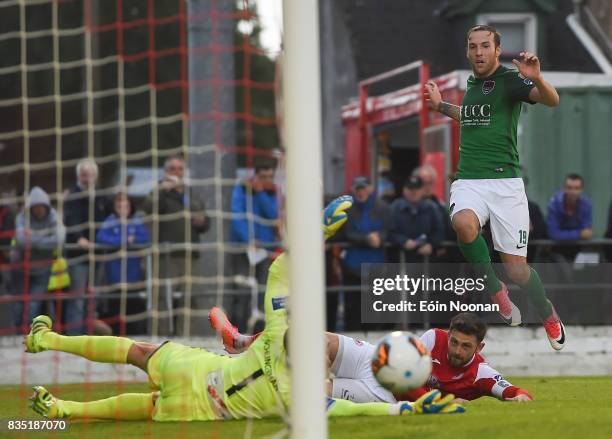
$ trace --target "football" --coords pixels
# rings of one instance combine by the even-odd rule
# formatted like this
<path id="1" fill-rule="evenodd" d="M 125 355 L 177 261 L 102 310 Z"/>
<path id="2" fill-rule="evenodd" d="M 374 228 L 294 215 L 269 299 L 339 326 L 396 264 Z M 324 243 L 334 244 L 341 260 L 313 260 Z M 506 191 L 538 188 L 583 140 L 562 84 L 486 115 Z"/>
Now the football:
<path id="1" fill-rule="evenodd" d="M 382 386 L 394 393 L 399 393 L 418 388 L 426 383 L 430 375 L 432 368 L 431 357 L 417 336 L 411 333 L 402 331 L 396 331 L 389 334 L 378 342 L 371 362 L 372 372 Z"/>

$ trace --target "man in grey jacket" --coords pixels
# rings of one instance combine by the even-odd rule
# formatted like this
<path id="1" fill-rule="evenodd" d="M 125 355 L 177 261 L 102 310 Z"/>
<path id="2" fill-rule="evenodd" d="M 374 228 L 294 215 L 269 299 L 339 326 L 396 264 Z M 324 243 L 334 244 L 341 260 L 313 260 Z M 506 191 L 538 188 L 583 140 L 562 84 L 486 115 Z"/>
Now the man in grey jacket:
<path id="1" fill-rule="evenodd" d="M 16 230 L 11 253 L 11 262 L 18 264 L 12 274 L 12 282 L 15 294 L 24 296 L 23 301 L 17 302 L 14 308 L 14 320 L 17 327 L 23 323 L 27 324 L 36 316 L 44 313 L 43 307 L 45 303 L 41 295 L 47 294 L 52 262 L 65 240 L 65 228 L 55 209 L 51 207 L 49 196 L 44 190 L 36 186 L 31 191 L 26 200 L 24 209 L 17 215 L 15 224 Z M 54 304 L 49 300 L 46 304 L 46 314 L 54 315 Z"/>

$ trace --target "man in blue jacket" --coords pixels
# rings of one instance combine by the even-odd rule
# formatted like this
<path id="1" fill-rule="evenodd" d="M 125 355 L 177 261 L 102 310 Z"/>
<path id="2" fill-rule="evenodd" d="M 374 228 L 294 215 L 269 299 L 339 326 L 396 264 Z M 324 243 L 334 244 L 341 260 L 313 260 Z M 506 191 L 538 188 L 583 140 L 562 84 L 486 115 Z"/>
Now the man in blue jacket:
<path id="1" fill-rule="evenodd" d="M 565 181 L 564 189 L 554 194 L 549 201 L 548 206 L 547 228 L 550 239 L 557 241 L 569 241 L 588 240 L 592 238 L 592 205 L 590 200 L 583 194 L 584 184 L 583 178 L 579 174 L 571 173 L 566 176 Z M 558 251 L 565 259 L 569 260 L 573 259 L 579 250 L 578 246 L 569 246 L 563 248 Z"/>
<path id="2" fill-rule="evenodd" d="M 344 228 L 345 239 L 352 245 L 345 251 L 342 263 L 343 271 L 343 284 L 350 286 L 361 285 L 361 274 L 362 264 L 373 263 L 385 263 L 385 246 L 389 225 L 389 209 L 385 203 L 378 198 L 369 179 L 364 176 L 358 176 L 353 180 L 352 191 L 354 202 L 350 210 L 348 219 Z M 345 330 L 360 330 L 360 291 L 348 291 L 345 300 Z"/>
<path id="3" fill-rule="evenodd" d="M 437 207 L 432 201 L 424 198 L 423 182 L 419 176 L 411 176 L 404 184 L 403 197 L 394 201 L 391 206 L 391 228 L 389 236 L 389 241 L 403 250 L 406 257 L 407 262 L 421 261 L 424 256 L 430 256 L 444 238 L 444 226 Z"/>
<path id="4" fill-rule="evenodd" d="M 566 176 L 564 190 L 559 191 L 552 196 L 548 205 L 548 211 L 547 226 L 549 235 L 552 240 L 562 241 L 567 240 L 587 240 L 592 238 L 592 205 L 590 200 L 583 194 L 584 184 L 583 178 L 577 174 L 573 173 Z"/>
<path id="5" fill-rule="evenodd" d="M 270 261 L 267 253 L 273 252 L 272 244 L 278 241 L 278 221 L 279 217 L 276 186 L 274 182 L 275 168 L 269 165 L 255 166 L 255 177 L 238 182 L 234 189 L 231 201 L 231 241 L 240 245 L 242 251 L 232 255 L 233 274 L 244 281 L 237 281 L 238 290 L 236 295 L 226 297 L 231 302 L 225 305 L 237 318 L 238 327 L 246 328 L 246 324 L 255 303 L 253 295 L 249 296 L 247 291 L 239 288 L 248 285 L 254 291 L 248 279 L 255 279 L 258 285 L 265 285 L 267 272 Z M 263 294 L 258 294 L 258 304 L 263 299 Z"/>
<path id="6" fill-rule="evenodd" d="M 235 187 L 232 195 L 231 206 L 232 217 L 231 226 L 231 241 L 241 243 L 252 243 L 256 242 L 266 244 L 275 242 L 278 216 L 278 206 L 276 192 L 276 187 L 274 183 L 274 168 L 270 166 L 259 166 L 255 168 L 255 174 L 253 178 L 242 181 Z"/>

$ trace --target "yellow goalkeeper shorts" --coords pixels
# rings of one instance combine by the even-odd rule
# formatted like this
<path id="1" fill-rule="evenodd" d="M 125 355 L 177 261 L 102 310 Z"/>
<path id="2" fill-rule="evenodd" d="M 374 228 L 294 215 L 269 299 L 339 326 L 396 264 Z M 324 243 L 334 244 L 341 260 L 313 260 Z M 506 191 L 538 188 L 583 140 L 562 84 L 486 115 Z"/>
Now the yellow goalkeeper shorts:
<path id="1" fill-rule="evenodd" d="M 193 348 L 171 342 L 166 342 L 150 357 L 147 367 L 150 383 L 153 388 L 160 390 L 160 395 L 155 404 L 152 417 L 154 421 L 176 421 L 209 420 L 221 419 L 219 415 L 213 410 L 208 396 L 206 380 L 208 374 L 213 371 L 219 370 L 230 357 L 218 355 L 200 348 Z"/>

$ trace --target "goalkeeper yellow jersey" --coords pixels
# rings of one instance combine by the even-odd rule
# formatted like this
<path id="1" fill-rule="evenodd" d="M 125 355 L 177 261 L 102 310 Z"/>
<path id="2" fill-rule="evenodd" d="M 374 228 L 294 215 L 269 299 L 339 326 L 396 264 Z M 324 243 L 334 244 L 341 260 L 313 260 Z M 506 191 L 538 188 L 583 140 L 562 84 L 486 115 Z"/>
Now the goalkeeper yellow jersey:
<path id="1" fill-rule="evenodd" d="M 221 356 L 200 348 L 193 348 L 170 342 L 162 346 L 149 360 L 148 371 L 152 385 L 160 390 L 160 395 L 155 404 L 152 418 L 157 421 L 206 420 L 240 418 L 257 418 L 282 414 L 289 404 L 289 373 L 283 338 L 288 327 L 286 304 L 288 286 L 285 256 L 281 255 L 272 265 L 269 271 L 265 297 L 265 329 L 255 342 L 243 353 L 235 357 Z"/>
<path id="2" fill-rule="evenodd" d="M 265 329 L 249 349 L 222 367 L 227 409 L 234 418 L 251 417 L 257 418 L 280 413 L 287 408 L 290 396 L 289 392 L 290 382 L 284 340 L 284 336 L 288 326 L 287 311 L 285 307 L 289 289 L 285 254 L 282 254 L 274 261 L 269 270 L 264 302 L 265 310 Z"/>

